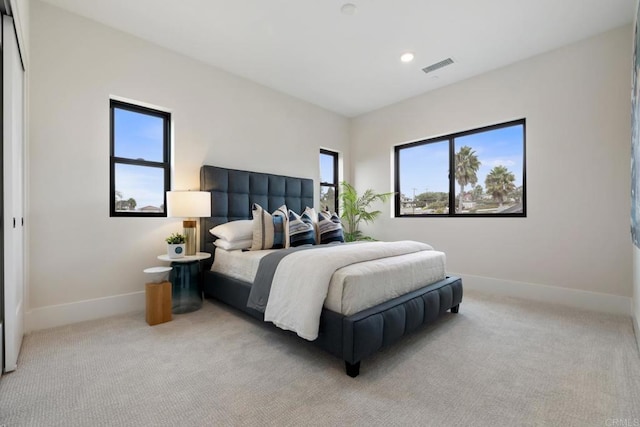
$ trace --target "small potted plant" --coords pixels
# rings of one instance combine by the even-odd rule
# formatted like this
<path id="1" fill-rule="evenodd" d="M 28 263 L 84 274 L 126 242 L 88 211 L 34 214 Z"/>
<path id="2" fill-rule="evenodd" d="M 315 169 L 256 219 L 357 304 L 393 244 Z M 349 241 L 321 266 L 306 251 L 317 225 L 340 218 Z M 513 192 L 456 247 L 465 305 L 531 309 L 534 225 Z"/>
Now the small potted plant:
<path id="1" fill-rule="evenodd" d="M 179 233 L 174 233 L 166 238 L 167 246 L 167 251 L 169 258 L 180 258 L 184 257 L 185 253 L 185 236 Z"/>

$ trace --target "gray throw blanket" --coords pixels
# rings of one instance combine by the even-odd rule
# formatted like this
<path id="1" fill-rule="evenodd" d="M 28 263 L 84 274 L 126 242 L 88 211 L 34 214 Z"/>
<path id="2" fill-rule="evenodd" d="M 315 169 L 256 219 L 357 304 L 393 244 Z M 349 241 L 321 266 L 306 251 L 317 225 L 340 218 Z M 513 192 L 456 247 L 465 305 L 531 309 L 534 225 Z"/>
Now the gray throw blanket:
<path id="1" fill-rule="evenodd" d="M 281 260 L 287 255 L 300 250 L 313 248 L 315 246 L 306 245 L 304 246 L 292 247 L 285 249 L 278 250 L 263 257 L 260 261 L 253 284 L 251 288 L 247 303 L 247 307 L 254 309 L 264 314 L 269 296 L 272 282 L 276 269 Z"/>

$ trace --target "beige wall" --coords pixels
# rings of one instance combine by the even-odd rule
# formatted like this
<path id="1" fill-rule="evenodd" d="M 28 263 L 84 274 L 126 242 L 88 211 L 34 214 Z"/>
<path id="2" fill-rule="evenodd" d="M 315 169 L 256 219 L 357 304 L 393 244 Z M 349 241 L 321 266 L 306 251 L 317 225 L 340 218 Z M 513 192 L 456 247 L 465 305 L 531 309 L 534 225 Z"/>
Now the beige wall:
<path id="1" fill-rule="evenodd" d="M 388 206 L 383 206 L 384 218 L 365 231 L 381 239 L 414 239 L 428 242 L 448 253 L 449 271 L 465 275 L 544 285 L 630 297 L 634 291 L 637 314 L 640 279 L 632 279 L 632 252 L 629 236 L 629 100 L 631 28 L 626 27 L 394 105 L 349 121 L 345 118 L 35 0 L 30 3 L 30 113 L 28 246 L 30 310 L 63 309 L 89 300 L 140 292 L 145 279 L 141 269 L 157 264 L 156 255 L 164 251 L 163 236 L 180 228 L 180 220 L 162 219 L 108 218 L 109 163 L 108 98 L 113 95 L 149 103 L 172 111 L 175 135 L 173 188 L 197 188 L 199 165 L 208 164 L 318 178 L 318 147 L 334 149 L 344 154 L 345 176 L 359 188 L 392 189 L 391 151 L 396 144 L 523 117 L 527 118 L 528 217 L 524 219 L 393 219 Z"/>
<path id="2" fill-rule="evenodd" d="M 640 350 L 640 249 L 634 246 L 633 249 L 633 315 L 634 329 L 639 350 Z"/>
<path id="3" fill-rule="evenodd" d="M 637 344 L 640 350 L 640 250 L 634 244 L 633 249 L 633 300 L 632 304 L 633 308 L 633 318 Z M 633 32 L 638 24 L 637 22 L 637 14 L 635 15 L 632 31 L 630 38 L 633 44 L 634 35 Z M 628 55 L 632 58 L 634 54 L 633 50 L 636 46 L 632 46 Z M 637 0 L 635 2 L 635 9 L 637 12 L 640 2 Z M 636 64 L 632 64 L 632 70 L 635 65 Z"/>
<path id="4" fill-rule="evenodd" d="M 165 252 L 164 236 L 181 228 L 181 220 L 158 218 L 109 218 L 109 97 L 114 95 L 148 103 L 171 110 L 175 139 L 173 188 L 191 189 L 199 187 L 199 169 L 202 163 L 319 179 L 319 147 L 341 151 L 348 163 L 348 119 L 203 64 L 128 35 L 38 1 L 31 4 L 31 40 L 29 186 L 29 204 L 30 309 L 136 292 L 144 290 L 144 268 L 160 264 L 155 255 Z"/>
<path id="5" fill-rule="evenodd" d="M 392 189 L 391 153 L 393 145 L 525 117 L 527 121 L 527 218 L 391 218 L 389 204 L 383 207 L 383 218 L 366 231 L 380 239 L 414 239 L 428 242 L 447 253 L 448 271 L 474 276 L 588 291 L 627 297 L 632 295 L 632 253 L 629 232 L 630 190 L 630 113 L 631 27 L 627 26 L 552 52 L 541 55 L 353 119 L 351 133 L 352 170 L 356 187 L 387 191 Z"/>

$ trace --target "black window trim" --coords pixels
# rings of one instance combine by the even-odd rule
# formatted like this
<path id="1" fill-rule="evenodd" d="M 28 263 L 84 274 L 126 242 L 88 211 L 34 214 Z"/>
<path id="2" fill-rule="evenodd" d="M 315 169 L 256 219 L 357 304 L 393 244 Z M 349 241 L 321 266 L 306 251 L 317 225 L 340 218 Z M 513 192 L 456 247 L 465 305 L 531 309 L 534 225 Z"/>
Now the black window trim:
<path id="1" fill-rule="evenodd" d="M 166 192 L 170 190 L 170 138 L 171 116 L 169 112 L 154 109 L 114 99 L 110 99 L 110 186 L 109 195 L 110 217 L 167 217 L 166 200 Z M 164 127 L 163 150 L 163 162 L 151 161 L 118 157 L 115 156 L 115 150 L 114 131 L 115 129 L 114 112 L 115 108 L 158 117 L 163 119 Z M 164 189 L 163 200 L 164 212 L 145 212 L 123 211 L 116 211 L 115 206 L 115 172 L 116 164 L 124 164 L 159 168 L 163 169 L 164 177 Z"/>
<path id="2" fill-rule="evenodd" d="M 527 216 L 526 177 L 526 118 L 522 118 L 505 122 L 468 130 L 399 145 L 394 146 L 394 187 L 395 191 L 394 202 L 394 217 L 399 218 L 436 218 L 438 217 L 449 218 L 455 217 L 480 218 L 516 217 L 521 218 Z M 455 176 L 452 178 L 451 171 L 455 170 L 455 147 L 454 140 L 460 137 L 507 127 L 515 126 L 522 125 L 523 137 L 522 141 L 523 145 L 523 168 L 522 185 L 523 189 L 522 200 L 522 212 L 514 213 L 483 213 L 479 214 L 467 213 L 455 213 L 455 194 L 456 186 Z M 399 153 L 401 149 L 438 142 L 448 142 L 449 146 L 449 212 L 441 214 L 401 214 L 400 170 Z M 453 213 L 451 208 L 454 207 Z"/>
<path id="3" fill-rule="evenodd" d="M 334 205 L 337 214 L 339 210 L 339 200 L 338 196 L 339 192 L 339 178 L 338 163 L 339 153 L 331 150 L 320 148 L 320 154 L 328 155 L 333 158 L 333 183 L 327 182 L 320 182 L 320 191 L 324 187 L 334 187 Z M 323 209 L 322 205 L 320 208 Z"/>

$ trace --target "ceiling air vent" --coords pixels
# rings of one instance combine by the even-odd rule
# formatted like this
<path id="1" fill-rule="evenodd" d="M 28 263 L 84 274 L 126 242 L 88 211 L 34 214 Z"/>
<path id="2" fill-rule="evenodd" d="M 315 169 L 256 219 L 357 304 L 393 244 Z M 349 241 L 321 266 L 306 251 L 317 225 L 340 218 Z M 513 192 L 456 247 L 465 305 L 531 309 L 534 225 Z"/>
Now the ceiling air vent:
<path id="1" fill-rule="evenodd" d="M 452 62 L 454 62 L 450 57 L 446 59 L 428 66 L 422 69 L 425 73 L 429 73 L 449 65 L 454 63 Z"/>

